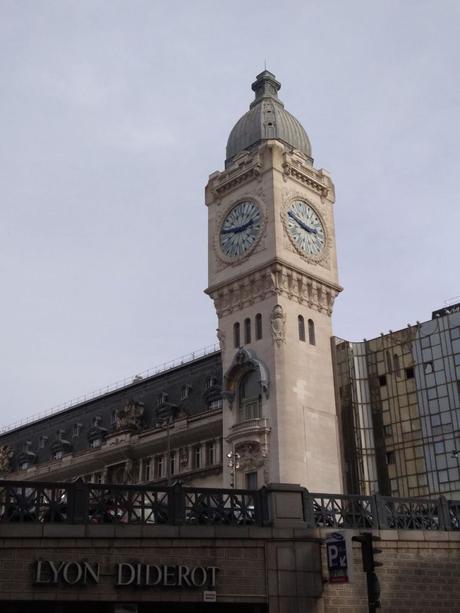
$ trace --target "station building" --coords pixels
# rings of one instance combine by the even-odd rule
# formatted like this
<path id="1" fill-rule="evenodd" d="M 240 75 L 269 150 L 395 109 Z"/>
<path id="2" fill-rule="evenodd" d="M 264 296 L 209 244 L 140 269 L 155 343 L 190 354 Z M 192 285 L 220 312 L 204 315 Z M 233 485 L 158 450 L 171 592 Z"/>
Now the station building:
<path id="1" fill-rule="evenodd" d="M 28 611 L 133 613 L 168 611 L 360 613 L 368 610 L 359 547 L 346 535 L 350 573 L 345 586 L 334 584 L 334 571 L 327 576 L 326 541 L 336 529 L 379 530 L 388 566 L 382 585 L 388 611 L 454 611 L 460 598 L 458 567 L 460 512 L 459 453 L 460 305 L 434 312 L 432 320 L 358 344 L 333 337 L 331 319 L 335 300 L 342 289 L 338 279 L 334 219 L 335 190 L 330 173 L 314 166 L 310 141 L 301 123 L 286 110 L 278 95 L 281 83 L 266 69 L 253 82 L 254 100 L 229 134 L 224 169 L 211 174 L 204 194 L 208 213 L 208 293 L 218 316 L 218 346 L 132 379 L 53 413 L 5 429 L 0 437 L 0 608 L 7 613 Z M 433 595 L 440 583 L 439 568 L 443 568 L 443 594 Z M 411 577 L 413 592 L 407 595 L 406 577 Z"/>

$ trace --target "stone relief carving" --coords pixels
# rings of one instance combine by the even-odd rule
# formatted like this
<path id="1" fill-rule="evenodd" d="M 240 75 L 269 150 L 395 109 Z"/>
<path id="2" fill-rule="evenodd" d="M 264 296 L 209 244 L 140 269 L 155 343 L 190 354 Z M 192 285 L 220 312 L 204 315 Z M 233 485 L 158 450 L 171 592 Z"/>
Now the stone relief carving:
<path id="1" fill-rule="evenodd" d="M 321 281 L 299 271 L 294 271 L 290 267 L 276 263 L 254 272 L 243 278 L 215 291 L 208 292 L 212 298 L 219 317 L 230 314 L 273 295 L 281 295 L 305 305 L 314 310 L 331 315 L 335 298 L 342 288 L 336 285 Z"/>
<path id="2" fill-rule="evenodd" d="M 115 430 L 140 429 L 144 412 L 144 404 L 141 402 L 137 402 L 132 400 L 128 400 L 125 405 L 117 409 L 116 413 Z"/>
<path id="3" fill-rule="evenodd" d="M 282 308 L 281 305 L 275 305 L 272 311 L 271 318 L 271 323 L 272 335 L 274 340 L 278 346 L 285 342 L 285 327 L 286 317 Z"/>
<path id="4" fill-rule="evenodd" d="M 262 446 L 260 442 L 254 441 L 245 441 L 235 446 L 235 450 L 239 455 L 239 470 L 248 472 L 248 470 L 261 468 L 264 464 L 267 456 L 266 449 Z"/>
<path id="5" fill-rule="evenodd" d="M 7 445 L 2 445 L 0 448 L 0 472 L 11 472 L 11 460 L 13 456 L 13 452 L 11 448 Z"/>

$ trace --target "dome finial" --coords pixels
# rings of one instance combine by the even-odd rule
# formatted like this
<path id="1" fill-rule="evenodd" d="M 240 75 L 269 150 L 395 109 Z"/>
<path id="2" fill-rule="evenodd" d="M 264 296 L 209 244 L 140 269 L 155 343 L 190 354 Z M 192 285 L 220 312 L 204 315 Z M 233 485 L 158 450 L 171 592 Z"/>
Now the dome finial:
<path id="1" fill-rule="evenodd" d="M 264 98 L 271 98 L 277 100 L 278 103 L 282 105 L 282 103 L 278 98 L 278 92 L 282 85 L 276 80 L 275 75 L 265 68 L 264 71 L 257 75 L 256 80 L 251 86 L 255 94 L 255 99 L 251 105 L 251 108 L 258 103 Z"/>

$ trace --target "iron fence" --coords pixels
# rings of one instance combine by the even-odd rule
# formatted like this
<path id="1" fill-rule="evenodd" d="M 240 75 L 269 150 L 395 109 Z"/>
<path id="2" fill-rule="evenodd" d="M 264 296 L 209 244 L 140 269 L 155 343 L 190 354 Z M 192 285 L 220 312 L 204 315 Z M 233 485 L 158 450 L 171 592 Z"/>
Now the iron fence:
<path id="1" fill-rule="evenodd" d="M 283 494 L 275 486 L 254 490 L 218 489 L 183 487 L 180 483 L 169 487 L 103 484 L 98 485 L 87 483 L 81 480 L 69 483 L 0 481 L 0 523 L 20 522 L 43 523 L 58 523 L 168 525 L 205 525 L 254 526 L 272 525 L 272 496 Z M 336 495 L 319 493 L 310 493 L 303 489 L 304 526 L 312 528 L 359 529 L 451 530 L 460 530 L 460 501 L 454 501 L 443 498 L 396 498 L 379 496 Z"/>

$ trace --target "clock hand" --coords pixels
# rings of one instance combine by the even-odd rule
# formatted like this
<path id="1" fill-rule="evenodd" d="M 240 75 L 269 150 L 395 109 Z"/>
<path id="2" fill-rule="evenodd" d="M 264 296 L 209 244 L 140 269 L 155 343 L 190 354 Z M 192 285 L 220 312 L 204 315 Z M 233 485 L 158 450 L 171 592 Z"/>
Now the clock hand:
<path id="1" fill-rule="evenodd" d="M 254 223 L 254 219 L 252 219 L 242 225 L 229 228 L 222 228 L 220 232 L 222 234 L 239 233 L 243 231 Z"/>
<path id="2" fill-rule="evenodd" d="M 312 228 L 307 225 L 291 211 L 288 211 L 288 216 L 290 216 L 300 227 L 308 232 L 313 234 L 317 234 L 318 230 L 314 228 Z"/>

